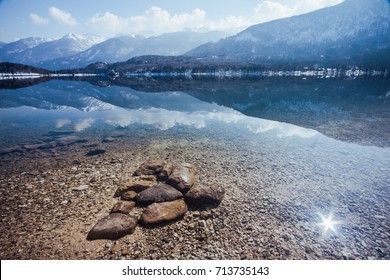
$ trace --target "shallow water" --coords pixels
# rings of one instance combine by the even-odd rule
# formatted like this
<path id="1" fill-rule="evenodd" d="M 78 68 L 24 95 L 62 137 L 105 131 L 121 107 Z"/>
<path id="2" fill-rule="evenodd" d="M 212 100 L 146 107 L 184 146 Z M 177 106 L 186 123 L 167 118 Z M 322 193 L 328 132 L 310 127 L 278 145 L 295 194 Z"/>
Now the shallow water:
<path id="1" fill-rule="evenodd" d="M 390 84 L 385 81 L 342 81 L 338 80 L 322 81 L 235 81 L 181 81 L 161 82 L 161 91 L 157 91 L 159 80 L 134 82 L 133 88 L 104 83 L 104 87 L 81 81 L 51 81 L 29 87 L 0 91 L 0 129 L 1 167 L 6 177 L 28 171 L 28 166 L 21 165 L 13 169 L 9 166 L 16 158 L 31 157 L 31 153 L 38 152 L 40 157 L 50 156 L 65 148 L 56 144 L 58 131 L 81 137 L 90 143 L 101 145 L 101 140 L 109 136 L 113 137 L 113 146 L 119 138 L 124 148 L 128 148 L 133 143 L 146 142 L 155 153 L 167 156 L 165 151 L 175 147 L 197 149 L 203 145 L 205 150 L 222 148 L 230 150 L 230 158 L 207 159 L 212 170 L 225 166 L 232 168 L 240 175 L 234 186 L 254 198 L 253 205 L 264 206 L 259 200 L 271 200 L 281 206 L 279 214 L 295 228 L 301 227 L 305 230 L 319 234 L 315 240 L 306 241 L 314 243 L 325 238 L 327 243 L 334 244 L 336 253 L 338 241 L 344 246 L 343 254 L 333 253 L 332 258 L 390 258 L 390 219 L 388 215 L 390 196 L 390 98 Z M 25 149 L 27 144 L 54 143 L 49 147 Z M 325 224 L 322 219 L 332 215 L 334 223 Z M 366 248 L 356 253 L 356 249 L 365 244 Z M 283 224 L 278 230 L 289 227 Z M 104 143 L 105 147 L 110 148 L 110 143 Z"/>

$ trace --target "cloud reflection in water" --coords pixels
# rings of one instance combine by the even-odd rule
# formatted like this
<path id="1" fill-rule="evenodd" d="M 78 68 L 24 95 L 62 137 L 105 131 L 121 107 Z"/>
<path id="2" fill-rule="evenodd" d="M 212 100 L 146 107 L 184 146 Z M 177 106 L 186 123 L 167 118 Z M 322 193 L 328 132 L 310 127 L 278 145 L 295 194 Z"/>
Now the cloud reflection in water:
<path id="1" fill-rule="evenodd" d="M 236 111 L 220 106 L 216 106 L 213 111 L 205 112 L 207 111 L 182 112 L 169 110 L 160 108 L 156 108 L 133 110 L 126 110 L 119 108 L 109 112 L 105 119 L 106 123 L 116 126 L 124 127 L 135 124 L 151 125 L 159 129 L 164 130 L 170 129 L 177 125 L 191 126 L 198 129 L 206 127 L 208 123 L 217 121 L 227 124 L 235 124 L 242 127 L 246 127 L 249 131 L 257 134 L 260 133 L 271 132 L 276 134 L 279 138 L 296 136 L 303 138 L 311 138 L 319 133 L 314 130 L 300 127 L 280 122 L 248 117 Z"/>

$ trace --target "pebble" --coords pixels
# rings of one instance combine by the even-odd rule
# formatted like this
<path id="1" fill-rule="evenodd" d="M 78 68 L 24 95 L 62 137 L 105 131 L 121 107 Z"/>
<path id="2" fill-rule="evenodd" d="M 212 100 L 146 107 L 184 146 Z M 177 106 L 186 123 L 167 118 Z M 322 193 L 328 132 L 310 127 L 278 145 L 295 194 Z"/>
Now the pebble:
<path id="1" fill-rule="evenodd" d="M 89 185 L 80 185 L 80 186 L 72 188 L 73 191 L 81 191 L 85 190 L 89 188 Z"/>

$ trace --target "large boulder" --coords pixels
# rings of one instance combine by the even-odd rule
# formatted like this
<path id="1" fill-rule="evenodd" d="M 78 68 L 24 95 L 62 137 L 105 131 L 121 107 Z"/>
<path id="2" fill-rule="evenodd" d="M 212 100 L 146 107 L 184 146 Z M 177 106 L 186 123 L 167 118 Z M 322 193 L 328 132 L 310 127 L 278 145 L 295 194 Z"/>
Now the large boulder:
<path id="1" fill-rule="evenodd" d="M 183 216 L 188 210 L 186 203 L 182 200 L 177 200 L 168 202 L 154 203 L 148 206 L 145 210 L 140 219 L 140 223 L 147 225 L 154 225 L 169 222 L 177 219 Z"/>
<path id="2" fill-rule="evenodd" d="M 173 170 L 171 174 L 168 178 L 167 183 L 183 193 L 185 193 L 189 191 L 194 184 L 195 182 L 196 168 L 193 164 L 187 163 L 181 163 L 183 164 L 176 165 Z"/>
<path id="3" fill-rule="evenodd" d="M 123 194 L 128 191 L 140 192 L 156 184 L 156 180 L 154 176 L 141 176 L 139 177 L 135 177 L 131 180 L 126 182 L 123 182 L 116 191 L 114 195 L 114 197 L 119 197 Z"/>
<path id="4" fill-rule="evenodd" d="M 136 198 L 137 202 L 141 203 L 142 204 L 150 204 L 156 202 L 162 202 L 171 201 L 179 199 L 183 197 L 183 194 L 179 191 L 173 187 L 167 184 L 161 183 L 160 183 L 145 190 L 139 193 Z"/>
<path id="5" fill-rule="evenodd" d="M 88 240 L 102 239 L 106 239 L 115 240 L 120 238 L 126 235 L 133 233 L 136 227 L 137 223 L 137 218 L 127 215 L 120 213 L 113 213 L 108 216 L 103 218 L 96 223 L 89 233 L 87 237 Z"/>
<path id="6" fill-rule="evenodd" d="M 211 207 L 215 207 L 219 205 L 224 197 L 225 191 L 221 186 L 215 186 L 217 185 L 209 186 L 201 185 L 197 185 L 192 188 L 186 193 L 185 198 L 186 202 L 191 206 L 197 208 Z"/>

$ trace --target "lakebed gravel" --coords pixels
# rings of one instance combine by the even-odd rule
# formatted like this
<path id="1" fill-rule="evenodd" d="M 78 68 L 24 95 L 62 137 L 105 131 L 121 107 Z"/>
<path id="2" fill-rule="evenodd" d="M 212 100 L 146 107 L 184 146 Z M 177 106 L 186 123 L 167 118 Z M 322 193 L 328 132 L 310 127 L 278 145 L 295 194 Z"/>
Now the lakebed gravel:
<path id="1" fill-rule="evenodd" d="M 191 129 L 181 126 L 168 130 L 130 128 L 122 131 L 120 137 L 103 136 L 90 136 L 87 143 L 77 143 L 40 150 L 33 150 L 2 155 L 0 161 L 1 220 L 0 259 L 287 259 L 390 259 L 389 183 L 388 166 L 373 158 L 378 154 L 389 154 L 388 149 L 375 149 L 367 151 L 359 146 L 337 142 L 338 147 L 328 145 L 328 139 L 312 140 L 309 145 L 303 140 L 282 139 L 272 136 L 248 135 L 239 129 L 229 130 L 228 126 L 209 127 L 202 129 Z M 165 160 L 173 163 L 190 162 L 197 166 L 197 184 L 222 186 L 226 192 L 222 202 L 216 209 L 188 211 L 182 219 L 168 225 L 153 227 L 137 227 L 134 233 L 114 241 L 106 240 L 87 241 L 88 233 L 97 221 L 108 214 L 116 201 L 113 197 L 118 186 L 123 182 L 130 179 L 136 169 L 146 160 Z M 327 217 L 332 214 L 335 220 L 335 230 L 324 231 L 321 215 Z M 93 149 L 101 149 L 105 151 L 89 157 L 85 155 Z M 136 209 L 131 213 L 140 216 L 143 209 Z M 362 170 L 373 164 L 375 171 Z M 112 131 L 114 136 L 119 136 L 118 131 Z M 109 137 L 111 141 L 101 141 Z"/>

